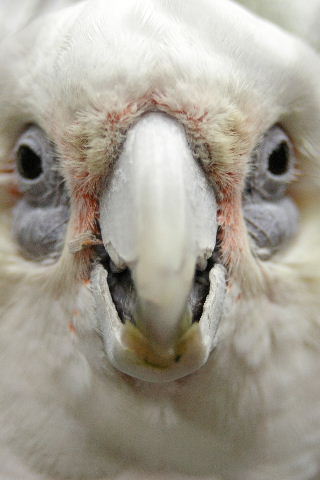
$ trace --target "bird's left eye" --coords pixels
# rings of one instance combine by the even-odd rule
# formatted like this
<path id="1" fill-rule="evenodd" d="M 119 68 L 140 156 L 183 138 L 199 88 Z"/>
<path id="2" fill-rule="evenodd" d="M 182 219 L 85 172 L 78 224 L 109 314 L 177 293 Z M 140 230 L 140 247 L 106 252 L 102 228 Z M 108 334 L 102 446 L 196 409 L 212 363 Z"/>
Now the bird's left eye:
<path id="1" fill-rule="evenodd" d="M 15 208 L 13 226 L 14 234 L 22 252 L 26 257 L 39 260 L 46 260 L 50 258 L 56 258 L 62 248 L 65 229 L 69 215 L 69 206 L 68 197 L 62 176 L 58 171 L 58 164 L 54 147 L 45 134 L 39 127 L 32 125 L 24 132 L 18 140 L 15 149 L 17 181 L 23 196 Z"/>
<path id="2" fill-rule="evenodd" d="M 285 174 L 288 170 L 290 163 L 290 150 L 287 141 L 281 141 L 274 149 L 269 156 L 268 163 L 268 169 L 270 173 L 277 176 Z"/>
<path id="3" fill-rule="evenodd" d="M 257 254 L 262 258 L 268 258 L 280 248 L 284 243 L 292 238 L 297 231 L 298 221 L 298 211 L 292 199 L 286 195 L 288 186 L 295 177 L 295 167 L 296 161 L 293 146 L 289 137 L 279 126 L 273 126 L 264 136 L 252 155 L 251 168 L 244 196 L 244 214 L 248 231 Z"/>
<path id="4" fill-rule="evenodd" d="M 250 189 L 256 192 L 264 198 L 274 200 L 283 196 L 288 186 L 294 178 L 295 174 L 295 166 L 296 162 L 294 150 L 291 140 L 285 132 L 278 126 L 274 126 L 266 133 L 262 141 L 258 146 L 254 153 L 252 161 L 252 171 L 249 177 L 248 182 Z"/>

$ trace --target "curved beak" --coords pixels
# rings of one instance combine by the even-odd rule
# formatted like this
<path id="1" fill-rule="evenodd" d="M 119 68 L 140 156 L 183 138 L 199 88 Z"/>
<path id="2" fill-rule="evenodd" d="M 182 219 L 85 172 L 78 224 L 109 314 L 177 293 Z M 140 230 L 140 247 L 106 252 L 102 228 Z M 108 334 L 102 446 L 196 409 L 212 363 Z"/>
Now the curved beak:
<path id="1" fill-rule="evenodd" d="M 173 346 L 190 325 L 192 321 L 192 314 L 188 302 L 196 268 L 204 268 L 215 247 L 217 227 L 217 207 L 214 192 L 198 162 L 194 158 L 183 127 L 174 119 L 160 112 L 145 114 L 129 131 L 119 158 L 109 181 L 100 197 L 100 224 L 103 243 L 116 267 L 129 267 L 136 292 L 137 298 L 134 314 L 134 323 L 155 349 L 166 350 Z"/>

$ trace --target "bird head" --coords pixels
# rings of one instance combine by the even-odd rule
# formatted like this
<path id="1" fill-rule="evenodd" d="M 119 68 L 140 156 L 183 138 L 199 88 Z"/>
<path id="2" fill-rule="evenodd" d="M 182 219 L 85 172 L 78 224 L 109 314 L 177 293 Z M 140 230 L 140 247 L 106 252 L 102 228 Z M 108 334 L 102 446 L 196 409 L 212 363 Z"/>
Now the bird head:
<path id="1" fill-rule="evenodd" d="M 319 259 L 317 211 L 319 196 L 319 63 L 314 53 L 300 42 L 230 2 L 161 2 L 119 1 L 114 9 L 103 0 L 90 0 L 43 17 L 3 43 L 1 57 L 0 106 L 2 121 L 0 131 L 2 200 L 1 205 L 1 286 L 7 331 L 3 337 L 7 342 L 10 331 L 18 332 L 13 343 L 19 343 L 20 359 L 36 355 L 40 348 L 52 353 L 52 362 L 61 354 L 61 364 L 74 358 L 93 369 L 121 373 L 149 382 L 167 382 L 192 374 L 207 365 L 213 353 L 232 337 L 248 363 L 264 357 L 256 327 L 267 329 L 284 306 L 302 289 L 306 296 L 312 289 L 313 252 Z"/>

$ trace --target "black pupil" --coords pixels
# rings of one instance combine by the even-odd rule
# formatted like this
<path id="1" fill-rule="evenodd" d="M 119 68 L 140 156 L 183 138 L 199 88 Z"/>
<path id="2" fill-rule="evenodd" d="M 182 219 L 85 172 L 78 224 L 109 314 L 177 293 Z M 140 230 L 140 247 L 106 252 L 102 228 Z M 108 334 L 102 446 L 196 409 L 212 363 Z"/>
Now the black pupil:
<path id="1" fill-rule="evenodd" d="M 27 179 L 31 180 L 35 179 L 41 175 L 42 171 L 42 164 L 41 157 L 37 154 L 29 147 L 24 145 L 19 147 L 17 154 L 17 165 L 18 171 L 20 175 Z"/>
<path id="2" fill-rule="evenodd" d="M 274 175 L 281 175 L 287 172 L 289 165 L 289 148 L 287 143 L 283 140 L 273 151 L 269 157 L 268 164 L 268 168 L 270 172 Z"/>

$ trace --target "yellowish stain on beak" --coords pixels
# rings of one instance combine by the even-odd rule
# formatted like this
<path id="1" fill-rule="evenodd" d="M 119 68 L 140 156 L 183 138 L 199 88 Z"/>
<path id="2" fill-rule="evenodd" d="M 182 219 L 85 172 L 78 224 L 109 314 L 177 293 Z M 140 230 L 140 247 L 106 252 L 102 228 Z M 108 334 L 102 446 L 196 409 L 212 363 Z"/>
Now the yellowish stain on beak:
<path id="1" fill-rule="evenodd" d="M 126 322 L 123 330 L 122 341 L 126 348 L 135 354 L 141 361 L 142 365 L 153 367 L 151 368 L 165 369 L 180 361 L 187 351 L 194 351 L 201 342 L 199 324 L 195 323 L 187 330 L 174 347 L 164 351 L 157 349 L 139 330 L 135 325 L 130 322 Z"/>

